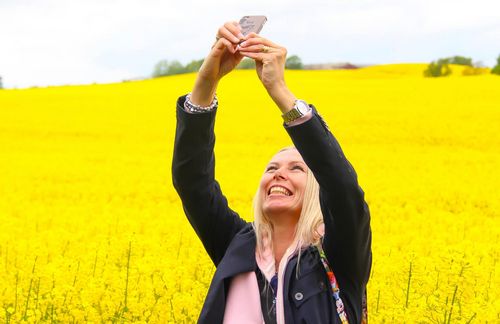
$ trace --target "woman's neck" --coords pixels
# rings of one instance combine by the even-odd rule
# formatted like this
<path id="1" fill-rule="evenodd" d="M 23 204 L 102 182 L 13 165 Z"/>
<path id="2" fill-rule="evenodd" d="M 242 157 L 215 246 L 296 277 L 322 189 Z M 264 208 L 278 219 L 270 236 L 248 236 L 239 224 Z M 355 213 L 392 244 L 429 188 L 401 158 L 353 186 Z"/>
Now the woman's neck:
<path id="1" fill-rule="evenodd" d="M 277 271 L 282 258 L 288 248 L 292 243 L 294 239 L 296 224 L 273 224 L 273 249 L 275 260 L 276 271 Z"/>

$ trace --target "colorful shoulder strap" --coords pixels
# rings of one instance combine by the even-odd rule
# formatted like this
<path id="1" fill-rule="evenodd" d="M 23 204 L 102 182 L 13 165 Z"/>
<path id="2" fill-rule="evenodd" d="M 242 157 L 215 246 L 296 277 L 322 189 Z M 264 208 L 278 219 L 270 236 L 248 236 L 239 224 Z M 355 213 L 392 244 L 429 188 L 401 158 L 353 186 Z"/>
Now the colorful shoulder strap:
<path id="1" fill-rule="evenodd" d="M 320 243 L 317 247 L 321 260 L 327 274 L 332 290 L 333 297 L 336 304 L 337 312 L 341 320 L 342 324 L 349 324 L 349 322 L 345 310 L 343 302 L 340 296 L 340 292 L 336 278 L 328 262 L 325 254 Z M 366 288 L 362 300 L 362 317 L 361 324 L 368 324 L 367 313 L 367 301 Z"/>

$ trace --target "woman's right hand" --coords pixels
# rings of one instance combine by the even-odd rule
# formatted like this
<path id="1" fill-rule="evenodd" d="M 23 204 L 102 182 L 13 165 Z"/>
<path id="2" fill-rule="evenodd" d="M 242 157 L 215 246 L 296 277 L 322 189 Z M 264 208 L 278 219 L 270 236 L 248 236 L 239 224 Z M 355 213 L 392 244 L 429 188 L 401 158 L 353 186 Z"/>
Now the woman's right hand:
<path id="1" fill-rule="evenodd" d="M 198 73 L 196 82 L 191 97 L 191 101 L 196 104 L 203 106 L 207 106 L 212 102 L 218 83 L 222 77 L 232 71 L 241 61 L 243 57 L 236 49 L 239 43 L 245 39 L 237 22 L 227 22 L 220 27 L 216 35 L 217 39 L 210 52 L 204 61 Z"/>
<path id="2" fill-rule="evenodd" d="M 246 38 L 241 34 L 241 29 L 238 23 L 234 21 L 235 22 L 227 22 L 222 26 L 219 29 L 216 35 L 216 40 L 209 54 L 205 59 L 198 75 L 206 80 L 214 81 L 218 81 L 225 75 L 234 69 L 239 64 L 243 57 L 236 49 L 238 44 Z"/>

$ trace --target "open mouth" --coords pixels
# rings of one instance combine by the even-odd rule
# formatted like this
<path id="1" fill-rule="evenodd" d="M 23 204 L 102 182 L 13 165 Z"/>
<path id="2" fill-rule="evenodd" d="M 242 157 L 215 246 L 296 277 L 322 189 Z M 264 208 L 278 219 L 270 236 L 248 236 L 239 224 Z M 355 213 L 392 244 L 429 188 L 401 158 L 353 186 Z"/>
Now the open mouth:
<path id="1" fill-rule="evenodd" d="M 291 196 L 292 194 L 292 192 L 286 188 L 281 186 L 273 186 L 269 189 L 268 194 L 269 195 L 280 195 Z"/>

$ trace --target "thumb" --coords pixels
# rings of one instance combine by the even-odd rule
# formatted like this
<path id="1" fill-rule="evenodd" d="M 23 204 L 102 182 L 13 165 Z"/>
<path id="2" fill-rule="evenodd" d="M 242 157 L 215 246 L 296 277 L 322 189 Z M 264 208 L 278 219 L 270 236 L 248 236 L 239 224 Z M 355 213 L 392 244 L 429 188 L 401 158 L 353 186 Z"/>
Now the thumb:
<path id="1" fill-rule="evenodd" d="M 212 51 L 214 51 L 218 54 L 223 54 L 225 50 L 229 50 L 228 51 L 233 54 L 236 52 L 236 46 L 234 45 L 229 41 L 225 38 L 219 38 L 214 44 L 212 48 Z"/>

